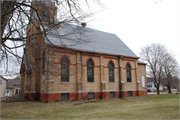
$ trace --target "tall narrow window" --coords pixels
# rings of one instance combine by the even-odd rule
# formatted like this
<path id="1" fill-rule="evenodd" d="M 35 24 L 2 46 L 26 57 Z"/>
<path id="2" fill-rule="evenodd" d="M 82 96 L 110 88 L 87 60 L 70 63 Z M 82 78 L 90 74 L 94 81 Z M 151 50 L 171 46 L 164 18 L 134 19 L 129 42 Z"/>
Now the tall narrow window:
<path id="1" fill-rule="evenodd" d="M 145 87 L 145 77 L 146 76 L 142 75 L 142 87 Z"/>
<path id="2" fill-rule="evenodd" d="M 112 60 L 109 64 L 109 82 L 114 82 L 114 66 L 112 62 Z"/>
<path id="3" fill-rule="evenodd" d="M 68 61 L 67 57 L 63 57 L 62 61 L 61 62 L 61 82 L 69 82 L 69 59 Z"/>
<path id="4" fill-rule="evenodd" d="M 43 9 L 42 16 L 42 21 L 46 22 L 50 22 L 50 14 L 48 10 L 46 8 L 44 11 Z"/>
<path id="5" fill-rule="evenodd" d="M 87 63 L 87 76 L 88 82 L 94 82 L 94 65 L 92 60 L 90 59 Z"/>
<path id="6" fill-rule="evenodd" d="M 127 73 L 127 82 L 131 82 L 131 67 L 129 63 L 128 63 L 126 67 Z"/>
<path id="7" fill-rule="evenodd" d="M 0 85 L 2 85 L 2 80 L 0 80 Z"/>
<path id="8" fill-rule="evenodd" d="M 43 54 L 42 67 L 42 74 L 45 74 L 45 52 L 44 50 Z"/>

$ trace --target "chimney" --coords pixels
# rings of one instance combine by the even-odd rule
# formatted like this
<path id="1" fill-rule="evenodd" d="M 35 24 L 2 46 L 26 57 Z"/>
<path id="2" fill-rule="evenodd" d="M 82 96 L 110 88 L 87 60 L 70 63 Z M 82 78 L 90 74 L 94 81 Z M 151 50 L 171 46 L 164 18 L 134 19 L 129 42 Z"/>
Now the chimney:
<path id="1" fill-rule="evenodd" d="M 86 24 L 84 21 L 82 24 L 81 22 L 82 28 L 85 28 Z"/>

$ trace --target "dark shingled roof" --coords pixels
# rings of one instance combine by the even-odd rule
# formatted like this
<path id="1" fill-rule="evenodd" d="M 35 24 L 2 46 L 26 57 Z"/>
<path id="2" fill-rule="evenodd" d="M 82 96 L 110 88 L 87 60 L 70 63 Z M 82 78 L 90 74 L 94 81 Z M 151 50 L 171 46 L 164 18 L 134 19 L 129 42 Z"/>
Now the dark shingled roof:
<path id="1" fill-rule="evenodd" d="M 80 51 L 97 53 L 113 55 L 119 55 L 126 56 L 137 57 L 135 53 L 127 46 L 125 45 L 123 41 L 114 34 L 96 30 L 88 28 L 83 28 L 79 26 L 72 25 L 66 24 L 61 24 L 59 28 L 57 29 L 52 29 L 47 32 L 45 41 L 46 41 L 47 44 L 49 44 L 57 46 L 64 47 L 75 50 L 80 50 Z M 43 30 L 42 28 L 41 26 L 41 30 Z"/>
<path id="2" fill-rule="evenodd" d="M 9 79 L 7 82 L 7 87 L 5 88 L 10 89 L 12 89 L 14 85 L 15 86 L 20 86 L 21 84 L 21 80 L 19 79 Z"/>

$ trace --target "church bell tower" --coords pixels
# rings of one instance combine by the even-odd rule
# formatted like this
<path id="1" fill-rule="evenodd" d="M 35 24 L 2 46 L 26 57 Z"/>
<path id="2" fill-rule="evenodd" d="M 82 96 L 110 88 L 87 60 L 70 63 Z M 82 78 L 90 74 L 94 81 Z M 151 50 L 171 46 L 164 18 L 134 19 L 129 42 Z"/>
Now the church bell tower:
<path id="1" fill-rule="evenodd" d="M 32 0 L 32 7 L 30 11 L 30 16 L 31 20 L 30 20 L 29 24 L 26 29 L 27 33 L 26 47 L 23 54 L 27 56 L 27 65 L 29 69 L 29 71 L 21 77 L 25 78 L 23 82 L 21 88 L 23 93 L 24 91 L 25 95 L 25 99 L 34 100 L 40 100 L 40 95 L 43 88 L 42 83 L 42 79 L 44 76 L 42 73 L 42 68 L 43 64 L 42 61 L 43 55 L 46 56 L 46 54 L 42 54 L 45 52 L 46 47 L 43 35 L 42 34 L 40 27 L 41 25 L 49 27 L 49 26 L 54 25 L 56 19 L 57 13 L 57 8 L 54 3 L 53 0 Z"/>
<path id="2" fill-rule="evenodd" d="M 57 7 L 55 6 L 55 2 L 52 1 L 54 0 L 33 0 L 32 3 L 33 8 L 34 8 L 36 9 L 31 9 L 31 19 L 35 22 L 40 22 L 44 24 L 52 24 L 54 23 L 57 16 Z"/>

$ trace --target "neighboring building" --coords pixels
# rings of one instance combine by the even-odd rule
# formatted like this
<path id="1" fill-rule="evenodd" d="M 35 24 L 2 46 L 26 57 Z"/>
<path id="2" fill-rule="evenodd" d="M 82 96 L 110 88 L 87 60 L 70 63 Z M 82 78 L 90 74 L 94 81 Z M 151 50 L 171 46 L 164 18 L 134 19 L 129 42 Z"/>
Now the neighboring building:
<path id="1" fill-rule="evenodd" d="M 155 87 L 153 78 L 148 78 L 147 76 L 147 89 L 150 89 L 152 91 L 157 91 L 156 87 Z M 163 86 L 164 85 L 160 84 L 159 89 L 160 91 L 167 90 L 167 87 L 165 85 L 163 90 Z"/>
<path id="2" fill-rule="evenodd" d="M 0 76 L 0 98 L 5 97 L 6 87 L 7 83 L 7 79 L 3 78 L 5 77 Z"/>
<path id="3" fill-rule="evenodd" d="M 19 94 L 21 91 L 21 79 L 16 78 L 14 79 L 9 79 L 7 82 L 6 92 L 6 96 L 9 96 L 10 97 L 15 94 Z"/>
<path id="4" fill-rule="evenodd" d="M 88 28 L 87 29 L 83 23 L 83 28 L 79 26 L 72 25 L 66 24 L 61 24 L 48 32 L 50 33 L 48 35 L 47 33 L 45 38 L 42 34 L 35 37 L 34 36 L 27 40 L 30 44 L 27 44 L 24 53 L 24 58 L 21 65 L 21 92 L 25 94 L 25 99 L 32 100 L 39 100 L 43 102 L 50 102 L 66 100 L 77 100 L 98 99 L 102 99 L 116 97 L 138 96 L 147 94 L 146 69 L 146 64 L 138 61 L 139 57 L 134 54 L 115 34 L 108 33 Z M 34 5 L 38 6 L 39 14 L 44 24 L 53 22 L 57 12 L 57 8 L 53 4 L 47 3 L 43 5 L 39 2 L 34 2 Z M 31 22 L 27 28 L 27 37 L 37 33 L 38 31 L 42 30 L 40 25 L 35 20 L 33 25 Z M 92 42 L 83 44 L 74 44 L 74 41 L 78 41 L 78 37 L 84 40 L 91 38 Z M 75 33 L 76 30 L 83 29 L 84 33 L 79 35 L 78 30 L 77 33 L 71 34 L 72 30 L 72 27 Z M 56 35 L 60 33 L 64 42 L 63 44 Z M 70 34 L 70 36 L 63 35 L 65 34 Z M 34 14 L 32 9 L 31 11 L 32 15 Z M 63 47 L 65 43 L 66 47 Z"/>

